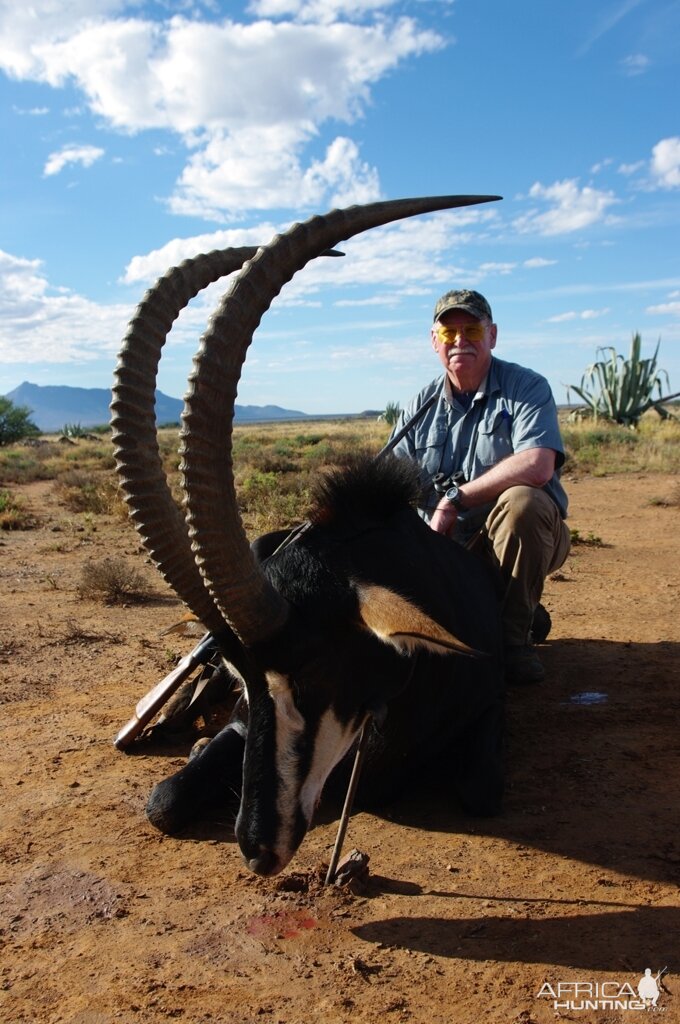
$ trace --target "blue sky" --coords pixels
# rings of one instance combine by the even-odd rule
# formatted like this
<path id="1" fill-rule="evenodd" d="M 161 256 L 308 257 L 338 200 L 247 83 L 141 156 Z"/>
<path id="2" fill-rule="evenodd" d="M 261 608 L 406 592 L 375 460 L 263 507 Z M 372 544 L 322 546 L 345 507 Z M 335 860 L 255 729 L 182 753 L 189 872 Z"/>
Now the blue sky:
<path id="1" fill-rule="evenodd" d="M 350 203 L 428 194 L 502 194 L 503 202 L 423 217 L 368 233 L 343 245 L 345 259 L 318 261 L 301 272 L 276 300 L 256 333 L 238 392 L 241 404 L 277 404 L 311 413 L 354 412 L 407 399 L 439 371 L 428 341 L 432 306 L 451 287 L 476 287 L 489 298 L 499 328 L 498 355 L 546 374 L 560 403 L 603 345 L 627 353 L 633 331 L 641 331 L 645 355 L 661 340 L 659 361 L 680 391 L 680 0 L 402 0 L 254 0 L 250 3 L 95 0 L 0 0 L 1 150 L 0 169 L 0 395 L 23 382 L 108 388 L 125 325 L 147 286 L 170 265 L 201 251 L 233 244 L 262 244 L 295 221 Z M 183 314 L 164 351 L 158 383 L 169 394 L 181 397 L 200 335 L 225 283 L 206 290 Z"/>

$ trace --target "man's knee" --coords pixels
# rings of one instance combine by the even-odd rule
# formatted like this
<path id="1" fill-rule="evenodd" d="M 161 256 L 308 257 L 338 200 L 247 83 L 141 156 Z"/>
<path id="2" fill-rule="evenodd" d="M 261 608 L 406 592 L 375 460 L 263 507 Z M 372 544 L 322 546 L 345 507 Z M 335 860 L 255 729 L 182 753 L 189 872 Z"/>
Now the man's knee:
<path id="1" fill-rule="evenodd" d="M 522 564 L 533 567 L 531 572 L 540 572 L 542 578 L 562 564 L 568 555 L 570 544 L 569 531 L 552 499 L 541 489 L 524 486 L 510 487 L 500 495 L 485 524 L 485 530 L 498 563 L 513 575 L 517 575 Z"/>
<path id="2" fill-rule="evenodd" d="M 487 521 L 487 528 L 490 535 L 502 527 L 512 533 L 527 531 L 532 532 L 542 527 L 550 529 L 559 513 L 554 503 L 542 489 L 519 484 L 509 488 L 500 495 Z"/>

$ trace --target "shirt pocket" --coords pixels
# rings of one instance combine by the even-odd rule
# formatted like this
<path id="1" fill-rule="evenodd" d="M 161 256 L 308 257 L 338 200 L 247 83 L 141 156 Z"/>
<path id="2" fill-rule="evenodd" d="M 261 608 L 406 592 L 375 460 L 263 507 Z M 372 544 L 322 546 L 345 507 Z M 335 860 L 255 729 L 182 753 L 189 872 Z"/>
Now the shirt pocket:
<path id="1" fill-rule="evenodd" d="M 424 482 L 431 479 L 434 474 L 440 471 L 447 438 L 447 427 L 437 423 L 419 431 L 418 430 L 414 439 L 414 456 L 421 468 L 421 476 Z"/>
<path id="2" fill-rule="evenodd" d="M 485 467 L 490 467 L 514 452 L 511 433 L 511 419 L 509 414 L 504 408 L 482 419 L 477 430 L 477 445 L 475 454 L 476 462 Z"/>

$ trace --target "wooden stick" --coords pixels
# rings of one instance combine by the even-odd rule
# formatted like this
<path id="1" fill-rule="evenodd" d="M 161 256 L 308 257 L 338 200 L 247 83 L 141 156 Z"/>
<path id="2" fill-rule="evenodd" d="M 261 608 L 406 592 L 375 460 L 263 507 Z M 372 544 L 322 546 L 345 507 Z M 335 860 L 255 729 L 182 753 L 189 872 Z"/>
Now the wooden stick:
<path id="1" fill-rule="evenodd" d="M 367 746 L 371 720 L 369 716 L 363 724 L 352 771 L 339 824 L 338 831 L 324 885 L 327 886 L 333 883 L 346 833 L 352 806 Z"/>

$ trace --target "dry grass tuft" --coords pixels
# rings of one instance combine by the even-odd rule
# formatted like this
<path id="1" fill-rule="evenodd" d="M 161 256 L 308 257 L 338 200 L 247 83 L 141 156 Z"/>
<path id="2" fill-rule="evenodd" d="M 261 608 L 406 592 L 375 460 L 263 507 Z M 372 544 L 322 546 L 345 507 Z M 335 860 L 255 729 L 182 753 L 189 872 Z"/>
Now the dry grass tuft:
<path id="1" fill-rule="evenodd" d="M 37 521 L 33 515 L 27 511 L 20 500 L 11 494 L 8 490 L 0 489 L 0 530 L 28 530 L 37 527 Z"/>
<path id="2" fill-rule="evenodd" d="M 653 506 L 671 508 L 676 508 L 680 507 L 680 483 L 675 483 L 668 495 L 661 497 L 655 497 L 651 498 L 649 503 Z"/>
<path id="3" fill-rule="evenodd" d="M 584 535 L 578 529 L 572 528 L 570 534 L 572 547 L 576 546 L 605 547 L 607 546 L 600 536 L 590 532 Z"/>
<path id="4" fill-rule="evenodd" d="M 77 593 L 82 598 L 88 598 L 101 601 L 107 604 L 115 604 L 144 601 L 150 598 L 144 575 L 121 559 L 105 558 L 103 560 L 87 562 L 83 567 Z"/>
<path id="5" fill-rule="evenodd" d="M 84 471 L 77 469 L 70 469 L 60 474 L 56 486 L 62 501 L 71 511 L 95 514 L 126 514 L 126 510 L 115 479 L 111 476 L 98 472 Z"/>
<path id="6" fill-rule="evenodd" d="M 47 646 L 86 646 L 101 643 L 115 645 L 124 643 L 125 639 L 122 635 L 103 630 L 94 631 L 81 626 L 72 621 L 67 623 L 63 633 L 58 637 L 47 642 Z"/>
<path id="7" fill-rule="evenodd" d="M 637 430 L 603 421 L 594 421 L 590 418 L 575 422 L 562 416 L 561 429 L 567 457 L 564 471 L 591 474 L 597 476 L 634 472 L 652 472 L 675 473 L 680 471 L 680 422 L 674 420 L 660 421 L 657 415 L 648 413 L 641 419 Z"/>

